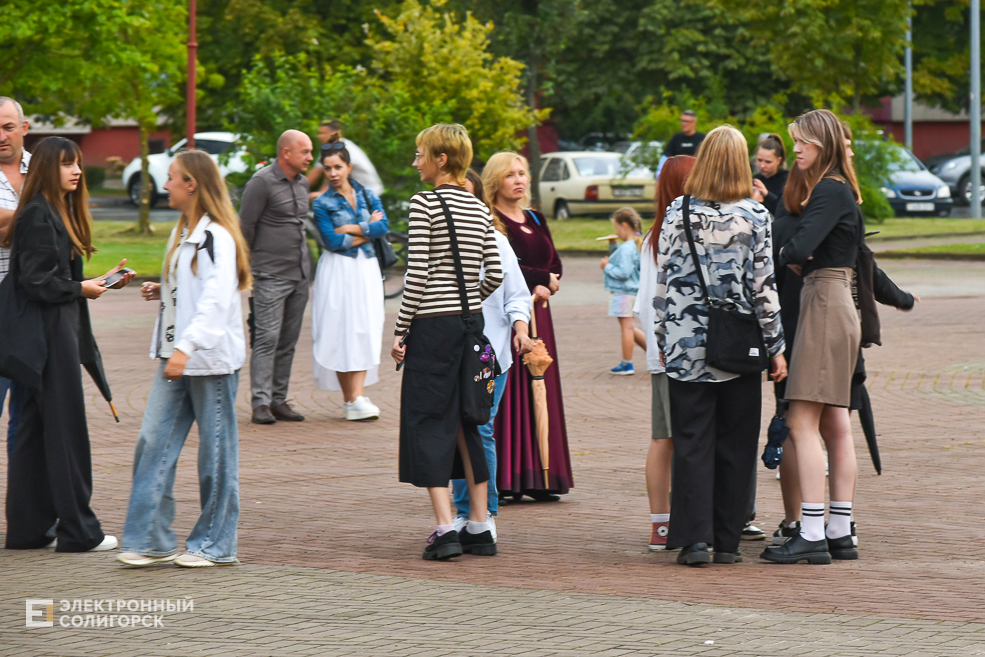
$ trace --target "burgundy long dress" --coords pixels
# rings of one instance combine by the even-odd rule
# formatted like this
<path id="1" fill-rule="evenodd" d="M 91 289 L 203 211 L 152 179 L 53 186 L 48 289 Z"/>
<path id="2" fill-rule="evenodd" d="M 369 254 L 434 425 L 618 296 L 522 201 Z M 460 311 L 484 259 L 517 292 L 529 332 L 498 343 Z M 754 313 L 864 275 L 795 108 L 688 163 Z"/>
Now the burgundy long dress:
<path id="1" fill-rule="evenodd" d="M 530 374 L 514 348 L 514 361 L 495 421 L 498 462 L 498 487 L 501 494 L 517 496 L 523 494 L 550 493 L 565 494 L 573 485 L 562 396 L 559 357 L 549 305 L 539 302 L 534 307 L 538 334 L 554 361 L 545 373 L 549 422 L 548 486 L 545 485 L 537 436 Z M 554 245 L 545 217 L 535 211 L 527 211 L 525 224 L 521 224 L 496 211 L 507 228 L 508 235 L 531 293 L 537 285 L 549 286 L 551 273 L 562 276 L 562 264 Z"/>

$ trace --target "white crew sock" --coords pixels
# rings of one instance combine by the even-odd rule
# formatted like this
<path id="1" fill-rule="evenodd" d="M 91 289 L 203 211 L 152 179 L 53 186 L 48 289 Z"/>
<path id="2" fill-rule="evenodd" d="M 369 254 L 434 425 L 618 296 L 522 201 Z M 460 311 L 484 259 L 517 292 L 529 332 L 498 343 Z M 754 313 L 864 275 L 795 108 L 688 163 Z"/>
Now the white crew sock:
<path id="1" fill-rule="evenodd" d="M 807 541 L 819 541 L 825 539 L 824 518 L 824 503 L 802 503 L 802 517 L 801 534 Z"/>
<path id="2" fill-rule="evenodd" d="M 467 525 L 467 529 L 468 533 L 473 534 L 480 534 L 486 531 L 491 531 L 491 526 L 488 521 L 484 522 L 477 522 L 469 520 Z"/>
<path id="3" fill-rule="evenodd" d="M 454 524 L 442 525 L 438 524 L 437 527 L 437 535 L 440 536 L 448 532 L 453 531 L 454 528 Z"/>
<path id="4" fill-rule="evenodd" d="M 826 536 L 833 539 L 843 537 L 851 533 L 851 528 L 852 502 L 847 502 L 831 501 L 829 508 L 829 519 L 826 531 Z"/>
<path id="5" fill-rule="evenodd" d="M 669 521 L 670 514 L 650 514 L 651 522 L 652 523 L 670 522 Z"/>

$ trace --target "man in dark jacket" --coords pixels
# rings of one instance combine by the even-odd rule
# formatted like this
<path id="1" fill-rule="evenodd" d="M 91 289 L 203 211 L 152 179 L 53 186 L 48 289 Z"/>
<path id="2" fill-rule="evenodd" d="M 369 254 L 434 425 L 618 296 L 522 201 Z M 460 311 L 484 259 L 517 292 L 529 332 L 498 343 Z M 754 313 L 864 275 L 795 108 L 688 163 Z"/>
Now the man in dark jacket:
<path id="1" fill-rule="evenodd" d="M 299 337 L 310 286 L 310 262 L 304 224 L 309 206 L 309 182 L 303 174 L 312 160 L 312 142 L 306 134 L 296 130 L 287 130 L 278 140 L 276 162 L 256 172 L 246 186 L 242 198 L 240 216 L 243 235 L 251 250 L 251 265 L 254 278 L 253 297 L 251 301 L 254 322 L 251 360 L 252 422 L 260 424 L 272 424 L 278 420 L 303 421 L 305 417 L 295 412 L 287 403 L 287 393 L 296 344 Z"/>

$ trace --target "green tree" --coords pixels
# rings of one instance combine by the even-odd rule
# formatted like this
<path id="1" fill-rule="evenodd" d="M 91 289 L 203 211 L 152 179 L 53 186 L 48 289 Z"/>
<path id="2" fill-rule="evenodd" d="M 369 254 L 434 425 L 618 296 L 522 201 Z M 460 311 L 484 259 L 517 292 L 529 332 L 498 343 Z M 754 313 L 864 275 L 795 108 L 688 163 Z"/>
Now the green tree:
<path id="1" fill-rule="evenodd" d="M 914 89 L 916 97 L 925 103 L 955 112 L 969 110 L 970 96 L 970 9 L 968 0 L 949 2 L 941 0 L 923 0 L 915 4 L 912 35 L 914 58 Z M 983 11 L 981 18 L 985 18 Z"/>
<path id="2" fill-rule="evenodd" d="M 816 105 L 848 103 L 854 111 L 860 110 L 864 97 L 877 96 L 895 88 L 902 71 L 901 57 L 904 49 L 907 18 L 911 13 L 910 0 L 804 0 L 794 3 L 787 0 L 710 0 L 711 4 L 731 13 L 743 21 L 744 27 L 741 33 L 752 47 L 768 47 L 775 74 L 790 81 L 792 89 L 812 98 Z"/>

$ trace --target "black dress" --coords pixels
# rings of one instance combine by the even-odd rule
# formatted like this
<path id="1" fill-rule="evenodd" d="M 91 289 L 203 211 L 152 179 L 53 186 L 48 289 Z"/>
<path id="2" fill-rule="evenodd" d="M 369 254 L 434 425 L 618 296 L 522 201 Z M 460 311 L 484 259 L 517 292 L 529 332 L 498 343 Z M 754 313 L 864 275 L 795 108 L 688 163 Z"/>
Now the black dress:
<path id="1" fill-rule="evenodd" d="M 41 548 L 57 536 L 57 552 L 84 552 L 100 544 L 105 536 L 89 504 L 92 490 L 91 458 L 80 363 L 94 359 L 96 350 L 85 299 L 82 295 L 83 260 L 73 253 L 71 242 L 62 220 L 40 193 L 27 203 L 17 221 L 11 252 L 11 273 L 27 297 L 41 306 L 47 353 L 41 366 L 41 388 L 23 390 L 23 403 L 9 461 L 6 502 L 7 531 L 5 544 L 8 549 Z M 50 533 L 57 520 L 55 536 Z"/>

